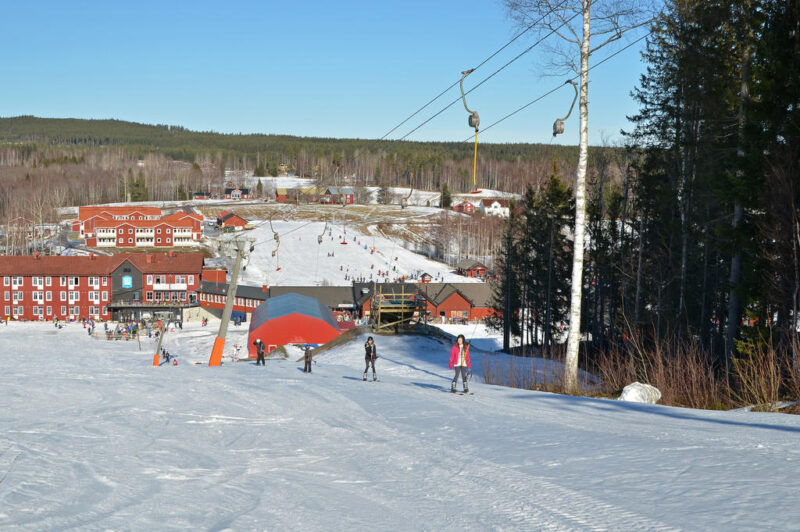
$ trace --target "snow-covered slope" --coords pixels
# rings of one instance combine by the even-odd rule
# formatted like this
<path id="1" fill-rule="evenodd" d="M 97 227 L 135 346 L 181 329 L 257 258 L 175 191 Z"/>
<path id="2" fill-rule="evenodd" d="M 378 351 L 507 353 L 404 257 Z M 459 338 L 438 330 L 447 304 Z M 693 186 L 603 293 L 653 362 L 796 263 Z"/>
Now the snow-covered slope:
<path id="1" fill-rule="evenodd" d="M 451 378 L 446 366 L 447 346 L 425 337 L 377 337 L 379 382 L 360 382 L 363 363 L 361 340 L 320 355 L 311 375 L 304 375 L 295 361 L 269 361 L 265 368 L 243 362 L 211 368 L 190 363 L 207 360 L 214 332 L 197 326 L 166 335 L 166 346 L 179 357 L 179 366 L 151 367 L 153 342 L 109 342 L 92 340 L 75 324 L 57 332 L 50 324 L 13 324 L 0 330 L 0 529 L 7 530 L 454 530 L 787 530 L 797 528 L 800 511 L 793 501 L 800 486 L 798 474 L 800 418 L 776 414 L 696 411 L 554 395 L 488 386 L 473 381 L 474 396 L 454 396 L 445 391 Z M 245 330 L 233 330 L 228 344 L 242 338 Z"/>
<path id="2" fill-rule="evenodd" d="M 272 221 L 272 229 L 279 234 L 279 248 L 275 243 L 270 224 L 260 222 L 256 229 L 247 232 L 257 243 L 245 270 L 240 277 L 242 283 L 253 285 L 319 285 L 345 286 L 352 285 L 353 279 L 392 281 L 404 275 L 408 276 L 426 272 L 432 275 L 438 282 L 478 282 L 477 280 L 457 275 L 445 264 L 431 260 L 402 246 L 396 241 L 382 236 L 376 226 L 370 226 L 371 234 L 365 234 L 356 227 L 348 226 L 342 217 L 334 223 L 301 221 Z M 318 236 L 323 236 L 322 244 L 318 244 Z"/>

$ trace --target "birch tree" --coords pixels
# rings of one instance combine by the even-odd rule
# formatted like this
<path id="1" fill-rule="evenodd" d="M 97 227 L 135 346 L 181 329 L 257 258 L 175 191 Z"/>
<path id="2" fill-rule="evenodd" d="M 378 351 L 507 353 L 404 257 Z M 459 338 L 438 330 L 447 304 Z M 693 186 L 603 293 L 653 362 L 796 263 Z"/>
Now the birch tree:
<path id="1" fill-rule="evenodd" d="M 608 45 L 622 39 L 624 35 L 649 23 L 654 13 L 654 4 L 648 0 L 502 0 L 510 16 L 523 29 L 535 23 L 539 25 L 540 33 L 554 33 L 559 39 L 549 49 L 553 58 L 550 65 L 550 73 L 555 74 L 570 72 L 580 77 L 579 104 L 579 154 L 575 185 L 575 208 L 574 247 L 571 282 L 569 330 L 565 366 L 564 384 L 566 391 L 574 391 L 577 387 L 578 355 L 581 337 L 580 332 L 586 208 L 586 179 L 588 156 L 588 121 L 589 115 L 588 94 L 590 59 L 595 52 Z"/>

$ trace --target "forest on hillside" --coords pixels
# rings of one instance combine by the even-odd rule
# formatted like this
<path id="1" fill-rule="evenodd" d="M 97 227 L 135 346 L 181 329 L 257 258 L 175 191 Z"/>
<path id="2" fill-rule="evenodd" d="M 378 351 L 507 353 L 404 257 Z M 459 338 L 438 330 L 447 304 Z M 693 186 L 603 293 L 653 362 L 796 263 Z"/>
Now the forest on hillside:
<path id="1" fill-rule="evenodd" d="M 438 190 L 445 182 L 453 192 L 468 191 L 472 185 L 472 142 L 416 142 L 361 139 L 336 139 L 253 134 L 249 135 L 191 131 L 179 126 L 149 125 L 113 120 L 54 119 L 21 116 L 0 119 L 0 147 L 8 153 L 0 159 L 0 166 L 41 164 L 42 160 L 72 162 L 95 152 L 116 152 L 133 161 L 159 154 L 172 160 L 226 168 L 258 170 L 257 175 L 278 175 L 280 166 L 285 165 L 289 172 L 304 176 L 350 176 L 356 179 L 385 181 L 388 186 L 406 186 L 428 190 Z M 577 148 L 573 146 L 521 144 L 480 144 L 478 160 L 478 181 L 482 187 L 520 193 L 528 184 L 536 183 L 545 177 L 554 158 L 566 169 L 577 164 Z"/>

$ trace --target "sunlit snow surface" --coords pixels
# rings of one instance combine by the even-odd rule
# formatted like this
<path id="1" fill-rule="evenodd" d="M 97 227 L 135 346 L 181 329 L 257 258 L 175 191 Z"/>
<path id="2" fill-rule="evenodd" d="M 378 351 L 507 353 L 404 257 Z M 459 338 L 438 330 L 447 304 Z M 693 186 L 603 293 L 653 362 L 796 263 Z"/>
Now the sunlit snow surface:
<path id="1" fill-rule="evenodd" d="M 800 524 L 800 509 L 794 502 L 800 486 L 800 417 L 776 414 L 699 411 L 571 397 L 488 386 L 473 378 L 474 397 L 449 394 L 448 346 L 423 336 L 377 337 L 379 382 L 362 382 L 363 338 L 320 356 L 310 376 L 293 360 L 270 360 L 264 368 L 245 361 L 216 368 L 192 364 L 207 361 L 215 330 L 194 325 L 167 334 L 164 345 L 179 358 L 178 366 L 151 367 L 154 342 L 109 342 L 90 339 L 77 324 L 58 331 L 49 324 L 13 324 L 0 329 L 0 530 L 538 530 L 790 530 Z M 233 327 L 225 350 L 244 339 L 245 330 Z M 477 372 L 485 359 L 500 356 L 473 352 Z"/>
<path id="2" fill-rule="evenodd" d="M 250 255 L 246 268 L 240 277 L 242 283 L 258 286 L 262 284 L 289 286 L 303 285 L 307 286 L 320 285 L 347 286 L 352 285 L 354 279 L 362 279 L 366 282 L 376 281 L 380 282 L 393 281 L 404 275 L 408 277 L 428 272 L 437 282 L 479 282 L 475 279 L 457 275 L 451 267 L 405 248 L 398 242 L 381 235 L 374 226 L 370 226 L 374 234 L 365 234 L 341 217 L 332 222 L 304 221 L 272 221 L 272 228 L 265 221 L 257 222 L 256 228 L 243 234 L 255 240 L 254 250 Z M 428 209 L 421 208 L 418 216 L 422 219 L 431 215 Z M 275 243 L 273 230 L 279 234 L 279 244 Z M 318 243 L 318 236 L 323 236 L 322 244 Z M 378 275 L 386 271 L 389 275 Z"/>

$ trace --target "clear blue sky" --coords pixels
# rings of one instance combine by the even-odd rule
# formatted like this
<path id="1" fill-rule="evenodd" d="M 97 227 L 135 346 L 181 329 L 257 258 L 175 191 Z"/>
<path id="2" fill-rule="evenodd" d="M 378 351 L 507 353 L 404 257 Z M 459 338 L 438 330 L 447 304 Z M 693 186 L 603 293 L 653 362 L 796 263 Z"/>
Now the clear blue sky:
<path id="1" fill-rule="evenodd" d="M 378 138 L 460 76 L 460 71 L 476 65 L 517 33 L 498 0 L 250 1 L 76 2 L 6 2 L 0 16 L 0 116 L 32 115 L 48 117 L 111 118 L 140 122 L 169 124 L 228 133 L 280 133 L 309 136 Z M 629 95 L 643 69 L 638 44 L 593 71 L 590 83 L 590 143 L 599 143 L 603 134 L 614 140 L 636 108 Z M 564 81 L 565 76 L 543 77 L 545 55 L 537 48 L 472 93 L 467 102 L 480 112 L 483 127 Z M 567 111 L 572 93 L 567 87 L 481 135 L 486 142 L 550 142 L 552 122 Z M 463 140 L 472 133 L 460 102 L 408 138 L 415 140 Z M 533 42 L 527 35 L 466 80 L 467 89 Z M 457 87 L 389 137 L 398 138 L 459 95 Z M 577 116 L 574 112 L 559 143 L 577 144 Z M 616 49 L 607 46 L 592 59 L 596 62 Z"/>

